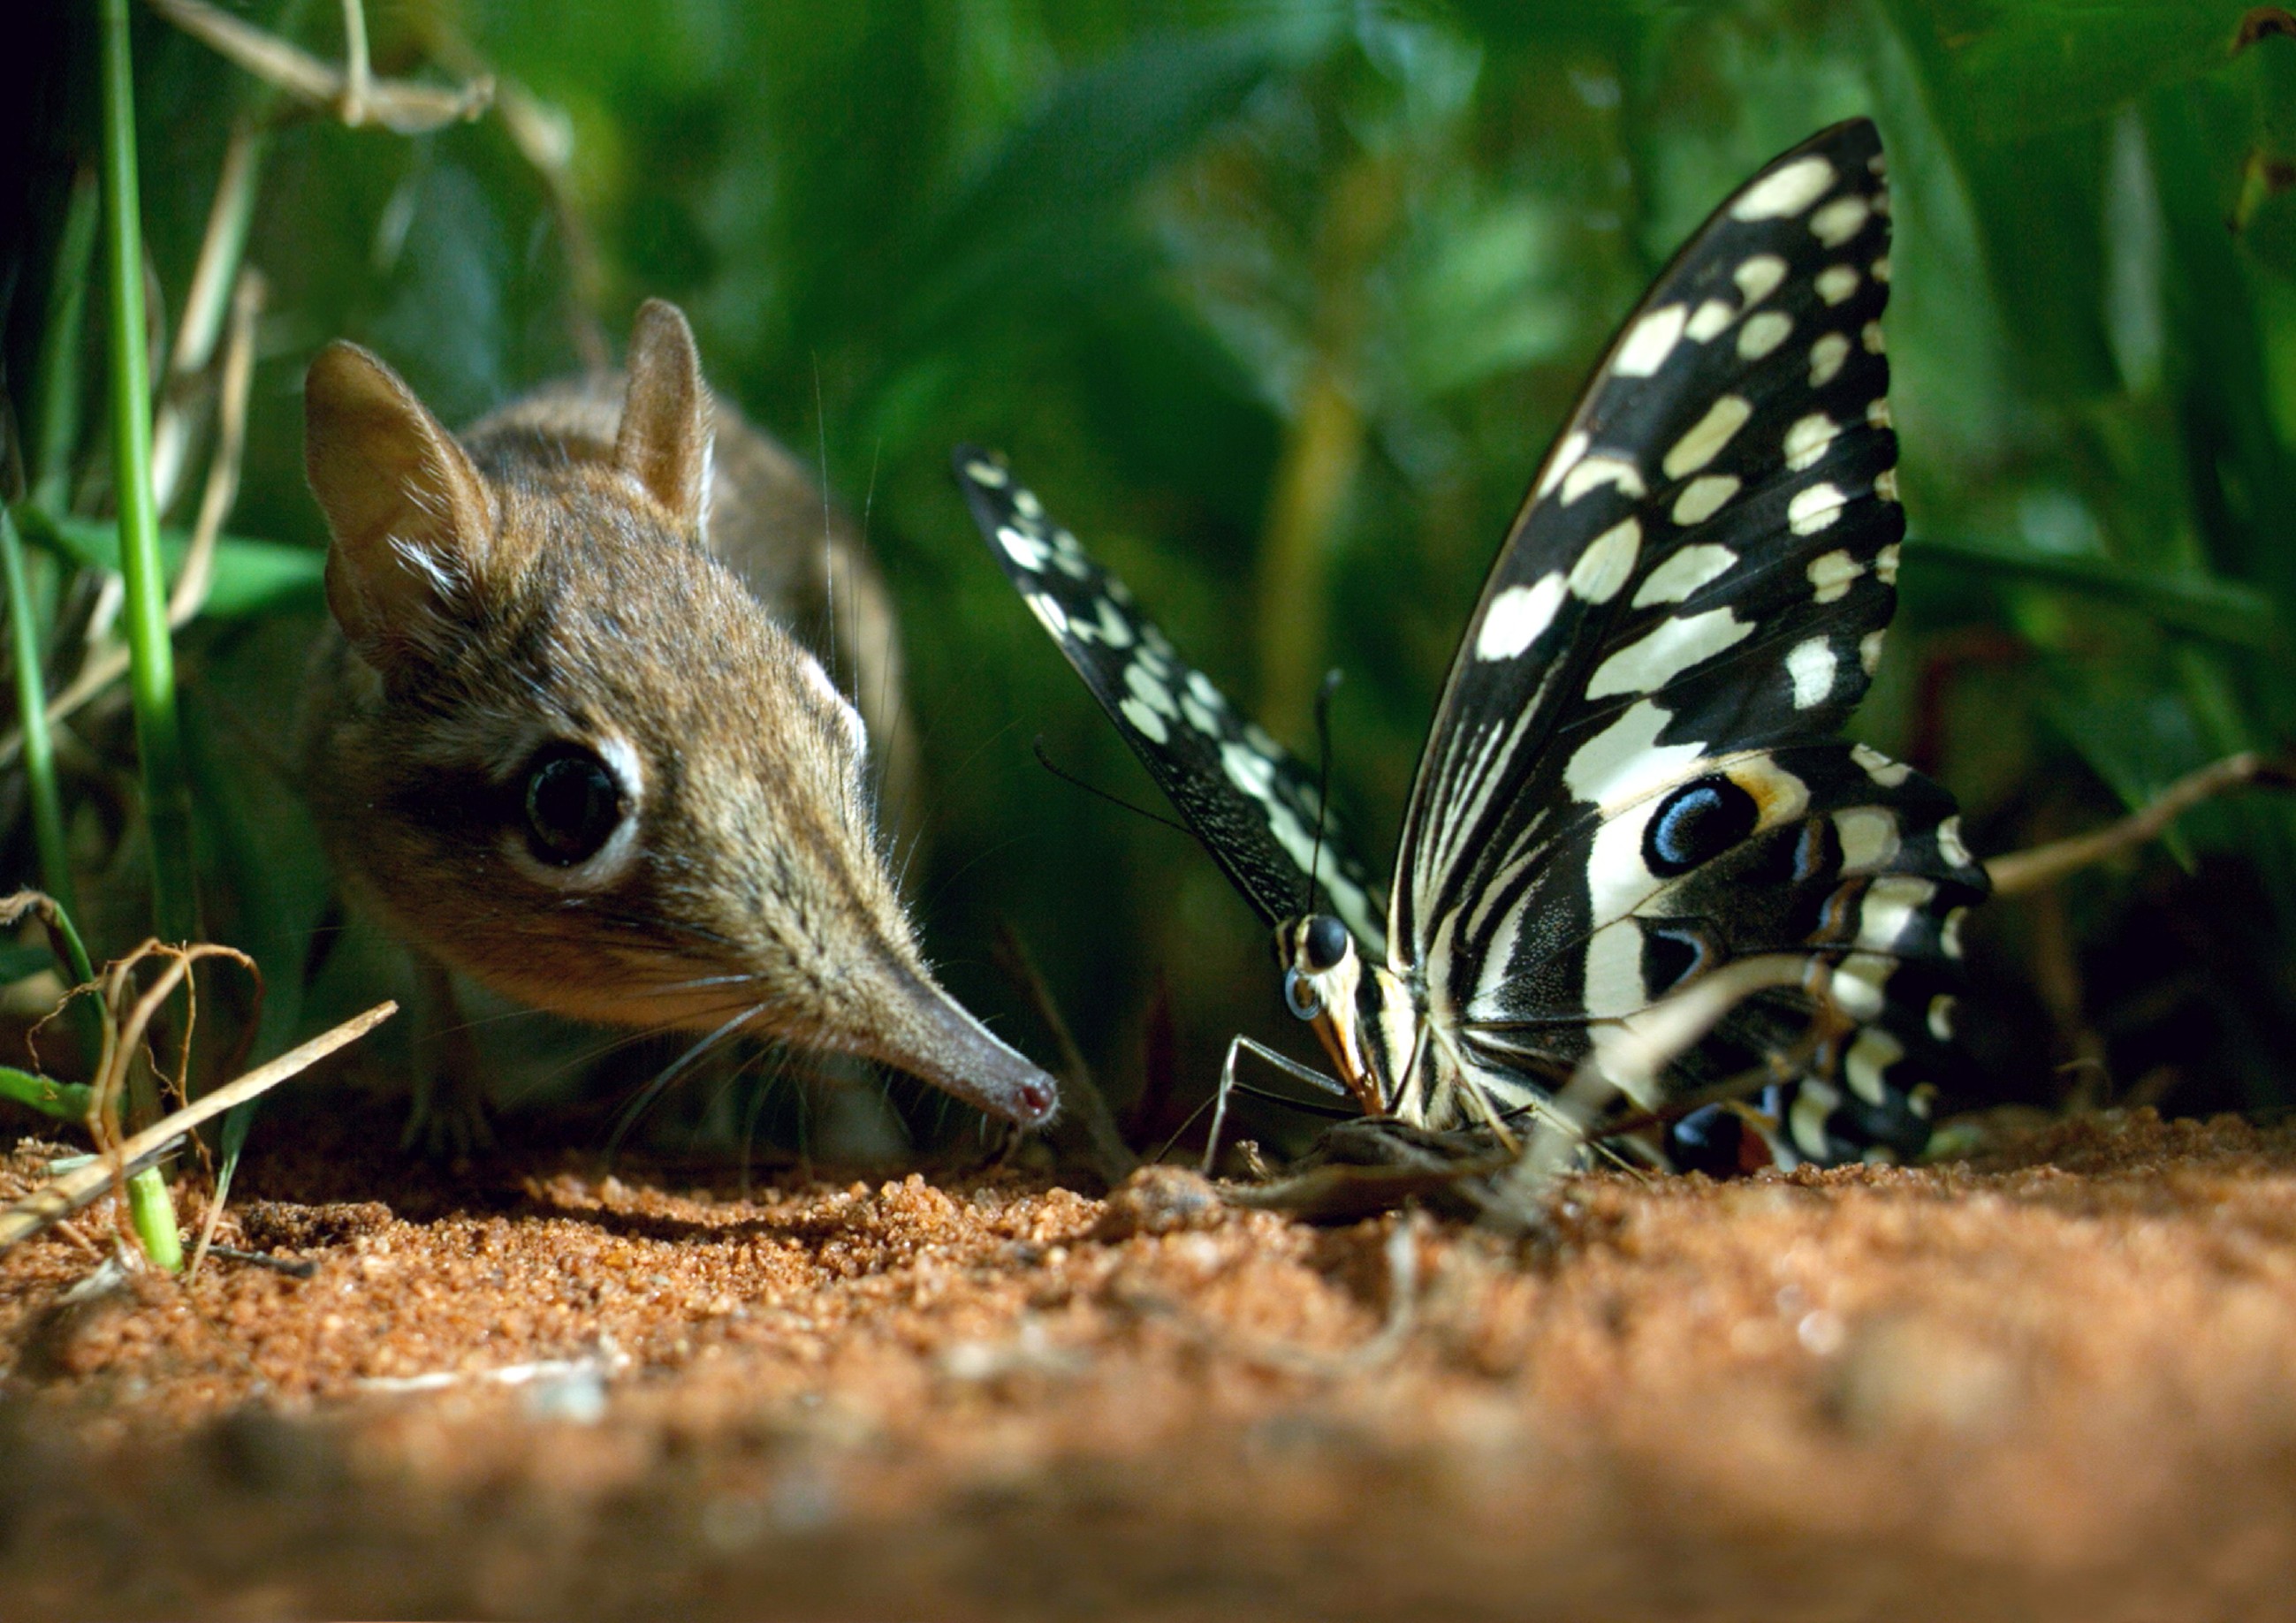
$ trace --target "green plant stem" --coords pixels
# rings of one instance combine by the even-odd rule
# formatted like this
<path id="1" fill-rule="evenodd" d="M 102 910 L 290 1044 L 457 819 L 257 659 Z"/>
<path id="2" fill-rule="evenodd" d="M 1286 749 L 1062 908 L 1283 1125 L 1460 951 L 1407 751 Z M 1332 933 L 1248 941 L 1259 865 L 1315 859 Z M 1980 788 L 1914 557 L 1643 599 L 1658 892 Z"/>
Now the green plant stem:
<path id="1" fill-rule="evenodd" d="M 151 394 L 144 298 L 139 191 L 127 0 L 100 0 L 103 131 L 103 175 L 112 430 L 126 604 L 124 623 L 132 659 L 130 676 L 152 861 L 156 932 L 165 940 L 189 941 L 198 935 L 191 807 L 183 759 L 151 463 Z"/>
<path id="2" fill-rule="evenodd" d="M 124 620 L 131 657 L 130 676 L 152 873 L 155 930 L 163 939 L 189 942 L 199 935 L 190 797 L 184 766 L 152 470 L 152 400 L 144 296 L 139 186 L 127 0 L 99 0 L 103 140 L 102 177 L 112 430 L 126 604 Z M 165 1181 L 153 1168 L 129 1180 L 131 1222 L 152 1263 L 167 1272 L 181 1271 L 181 1243 Z"/>
<path id="3" fill-rule="evenodd" d="M 87 1085 L 62 1082 L 11 1067 L 0 1066 L 0 1096 L 60 1119 L 77 1122 L 86 1119 L 93 1091 Z"/>
<path id="4" fill-rule="evenodd" d="M 43 889 L 69 914 L 77 915 L 80 909 L 70 865 L 52 740 L 45 711 L 46 700 L 37 623 L 30 592 L 22 541 L 5 509 L 0 509 L 0 570 L 4 570 L 14 663 L 16 698 L 22 735 L 21 754 L 27 781 Z"/>
<path id="5" fill-rule="evenodd" d="M 29 442 L 32 458 L 30 496 L 35 504 L 52 513 L 62 513 L 69 506 L 72 454 L 78 439 L 81 399 L 81 345 L 89 266 L 94 249 L 101 199 L 95 175 L 85 168 L 77 176 L 67 205 L 51 275 L 35 366 L 32 402 L 35 414 Z"/>

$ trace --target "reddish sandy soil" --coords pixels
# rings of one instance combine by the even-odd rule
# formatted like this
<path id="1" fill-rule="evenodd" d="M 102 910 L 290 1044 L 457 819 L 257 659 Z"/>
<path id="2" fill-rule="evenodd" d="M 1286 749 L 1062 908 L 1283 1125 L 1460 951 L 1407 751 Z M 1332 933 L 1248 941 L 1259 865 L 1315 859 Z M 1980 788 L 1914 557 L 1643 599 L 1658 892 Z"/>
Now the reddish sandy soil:
<path id="1" fill-rule="evenodd" d="M 1149 1173 L 1104 1202 L 1011 1173 L 767 1188 L 511 1158 L 454 1187 L 399 1166 L 376 1121 L 256 1162 L 225 1226 L 241 1246 L 316 1265 L 309 1278 L 214 1262 L 191 1286 L 145 1276 L 78 1305 L 59 1299 L 98 1259 L 82 1239 L 52 1234 L 0 1258 L 0 1611 L 4 1617 L 1146 1618 L 2285 1618 L 2296 1588 L 2296 1134 L 2138 1116 L 2064 1126 L 1976 1163 L 1747 1181 L 1577 1179 L 1546 1242 L 1507 1242 L 1421 1216 L 1324 1230 L 1220 1206 L 1186 1174 Z"/>

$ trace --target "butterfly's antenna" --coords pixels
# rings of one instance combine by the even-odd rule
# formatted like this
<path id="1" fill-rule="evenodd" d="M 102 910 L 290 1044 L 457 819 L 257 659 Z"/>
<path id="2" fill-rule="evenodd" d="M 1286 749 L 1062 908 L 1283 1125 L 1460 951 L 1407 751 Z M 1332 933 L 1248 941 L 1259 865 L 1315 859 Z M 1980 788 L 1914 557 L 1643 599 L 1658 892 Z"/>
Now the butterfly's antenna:
<path id="1" fill-rule="evenodd" d="M 1329 670 L 1319 684 L 1315 703 L 1315 719 L 1319 751 L 1316 832 L 1308 872 L 1308 888 L 1303 916 L 1315 911 L 1320 855 L 1324 834 L 1332 752 L 1330 742 L 1328 710 L 1331 700 L 1342 678 L 1342 673 L 1337 667 Z"/>
<path id="2" fill-rule="evenodd" d="M 1042 766 L 1059 779 L 1130 812 L 1184 833 L 1191 832 L 1185 825 L 1175 820 L 1141 807 L 1068 772 L 1054 763 L 1046 750 L 1043 735 L 1039 734 L 1032 742 L 1033 752 Z"/>

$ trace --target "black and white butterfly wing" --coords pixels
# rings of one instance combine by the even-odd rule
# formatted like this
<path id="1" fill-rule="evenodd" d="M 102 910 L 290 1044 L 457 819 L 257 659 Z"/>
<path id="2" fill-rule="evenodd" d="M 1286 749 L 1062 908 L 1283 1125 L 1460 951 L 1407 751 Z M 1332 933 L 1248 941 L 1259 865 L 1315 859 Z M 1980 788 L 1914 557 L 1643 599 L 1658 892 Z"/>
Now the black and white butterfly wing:
<path id="1" fill-rule="evenodd" d="M 1269 926 L 1329 905 L 1373 954 L 1385 950 L 1384 922 L 1370 877 L 1321 803 L 1314 775 L 1265 731 L 1243 719 L 1209 678 L 1180 660 L 1164 633 L 1138 611 L 1129 589 L 1087 555 L 1071 533 L 1050 521 L 1035 496 L 1015 481 L 1001 462 L 976 448 L 959 447 L 953 463 L 973 518 L 1004 571 L 1144 764 L 1236 887 Z"/>
<path id="2" fill-rule="evenodd" d="M 1858 1019 L 1881 1021 L 1880 983 L 1898 961 L 1947 951 L 1944 921 L 1984 889 L 1948 823 L 1951 802 L 1895 764 L 1832 741 L 1867 686 L 1890 614 L 1902 534 L 1879 316 L 1889 295 L 1888 207 L 1879 140 L 1870 122 L 1839 125 L 1775 160 L 1724 204 L 1676 258 L 1624 326 L 1537 477 L 1464 635 L 1414 782 L 1393 890 L 1392 967 L 1416 984 L 1464 1069 L 1491 1078 L 1570 1064 L 1603 1029 L 1721 962 L 1766 949 L 1823 954 Z"/>

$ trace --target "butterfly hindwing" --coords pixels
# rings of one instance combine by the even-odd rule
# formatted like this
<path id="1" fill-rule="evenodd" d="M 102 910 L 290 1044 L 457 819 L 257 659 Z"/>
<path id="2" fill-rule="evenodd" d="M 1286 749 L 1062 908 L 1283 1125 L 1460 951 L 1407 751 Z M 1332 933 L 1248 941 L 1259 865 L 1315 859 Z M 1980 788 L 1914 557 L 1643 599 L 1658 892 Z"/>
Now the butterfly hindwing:
<path id="1" fill-rule="evenodd" d="M 1314 775 L 1262 729 L 1242 719 L 1210 679 L 1180 660 L 1162 631 L 1138 611 L 1129 589 L 1086 554 L 1070 532 L 1049 521 L 1037 499 L 990 455 L 960 447 L 953 464 L 976 522 L 1004 571 L 1139 758 L 1242 895 L 1270 926 L 1328 903 L 1360 939 L 1375 950 L 1384 947 L 1384 924 L 1369 876 L 1320 802 Z"/>
<path id="2" fill-rule="evenodd" d="M 1878 320 L 1888 294 L 1888 218 L 1878 137 L 1862 119 L 1826 131 L 1772 163 L 1716 211 L 1629 316 L 1539 472 L 1463 636 L 1414 786 L 1392 904 L 1399 952 L 1433 977 L 1440 922 L 1562 834 L 1576 811 L 1616 807 L 1697 769 L 1706 756 L 1833 735 L 1864 693 L 1891 611 L 1902 523 Z"/>

